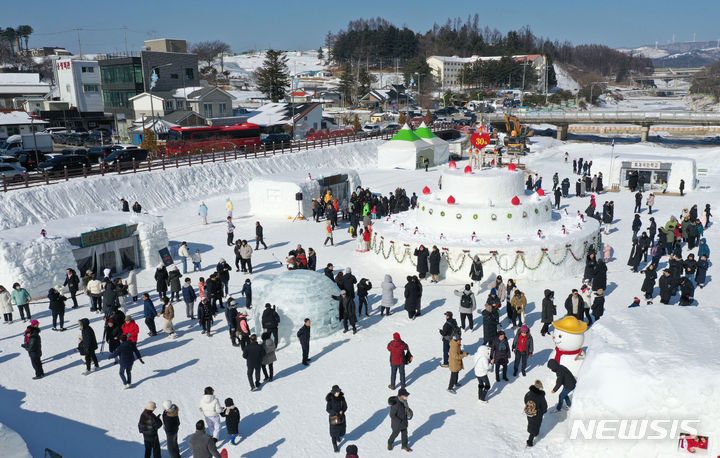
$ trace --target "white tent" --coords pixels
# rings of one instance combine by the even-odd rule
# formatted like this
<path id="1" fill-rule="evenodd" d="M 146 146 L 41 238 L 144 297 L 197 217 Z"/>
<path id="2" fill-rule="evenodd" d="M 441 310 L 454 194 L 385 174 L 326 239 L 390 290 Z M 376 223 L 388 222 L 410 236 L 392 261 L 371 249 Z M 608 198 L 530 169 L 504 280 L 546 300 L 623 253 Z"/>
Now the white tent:
<path id="1" fill-rule="evenodd" d="M 418 129 L 416 129 L 415 133 L 419 138 L 433 147 L 434 151 L 434 165 L 438 165 L 447 162 L 449 159 L 449 143 L 446 141 L 438 137 L 426 126 L 425 122 L 423 122 Z"/>
<path id="2" fill-rule="evenodd" d="M 424 159 L 428 158 L 430 165 L 435 164 L 435 154 L 433 146 L 416 135 L 406 123 L 393 138 L 378 147 L 378 168 L 383 169 L 392 169 L 396 168 L 412 170 L 422 167 Z"/>
<path id="3" fill-rule="evenodd" d="M 349 199 L 351 193 L 362 183 L 356 171 L 348 169 L 319 169 L 312 170 L 260 176 L 251 180 L 248 187 L 252 212 L 256 215 L 266 217 L 293 218 L 300 212 L 303 217 L 310 218 L 312 214 L 312 200 L 325 195 L 327 188 L 340 203 Z M 302 193 L 302 200 L 296 200 L 297 193 Z"/>

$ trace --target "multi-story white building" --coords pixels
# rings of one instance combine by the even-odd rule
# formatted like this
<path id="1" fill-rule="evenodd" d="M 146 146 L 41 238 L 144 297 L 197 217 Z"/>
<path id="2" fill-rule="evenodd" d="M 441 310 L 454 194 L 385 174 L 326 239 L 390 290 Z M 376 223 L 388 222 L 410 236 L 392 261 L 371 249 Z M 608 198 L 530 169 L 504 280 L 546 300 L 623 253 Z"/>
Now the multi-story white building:
<path id="1" fill-rule="evenodd" d="M 104 112 L 104 107 L 102 93 L 100 69 L 97 61 L 83 60 L 59 59 L 55 63 L 55 70 L 56 78 L 60 99 L 81 112 Z"/>
<path id="2" fill-rule="evenodd" d="M 426 59 L 427 64 L 431 69 L 436 80 L 440 84 L 443 89 L 448 89 L 462 86 L 466 84 L 461 78 L 461 71 L 467 65 L 479 61 L 500 60 L 503 56 L 474 56 L 465 58 L 454 56 L 450 57 L 446 56 L 431 56 Z M 537 72 L 541 82 L 544 81 L 545 61 L 544 55 L 516 55 L 511 57 L 517 61 L 530 61 Z M 540 86 L 544 85 L 544 83 L 537 85 Z"/>

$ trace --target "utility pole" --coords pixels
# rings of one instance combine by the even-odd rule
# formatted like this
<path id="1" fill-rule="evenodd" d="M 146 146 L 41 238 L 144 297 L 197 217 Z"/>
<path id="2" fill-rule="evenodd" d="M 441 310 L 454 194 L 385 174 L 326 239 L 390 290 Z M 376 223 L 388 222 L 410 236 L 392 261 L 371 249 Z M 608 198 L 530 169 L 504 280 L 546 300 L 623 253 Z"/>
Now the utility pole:
<path id="1" fill-rule="evenodd" d="M 80 30 L 83 30 L 80 28 L 76 28 L 78 45 L 79 51 L 78 50 L 80 58 L 82 59 L 82 50 L 80 36 Z"/>
<path id="2" fill-rule="evenodd" d="M 124 38 L 125 50 L 125 54 L 126 56 L 130 55 L 128 53 L 127 34 L 127 26 L 123 26 L 122 28 L 124 31 Z"/>

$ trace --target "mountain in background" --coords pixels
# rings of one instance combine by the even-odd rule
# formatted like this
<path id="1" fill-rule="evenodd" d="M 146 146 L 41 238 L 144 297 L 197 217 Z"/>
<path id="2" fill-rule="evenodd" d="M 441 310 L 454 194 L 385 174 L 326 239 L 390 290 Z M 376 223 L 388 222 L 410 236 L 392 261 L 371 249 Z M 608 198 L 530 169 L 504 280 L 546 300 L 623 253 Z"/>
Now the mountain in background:
<path id="1" fill-rule="evenodd" d="M 620 48 L 617 50 L 627 54 L 640 55 L 652 59 L 654 67 L 673 67 L 678 68 L 701 67 L 708 65 L 720 60 L 720 40 L 717 41 L 695 42 L 682 42 L 666 44 L 659 44 L 655 46 L 643 46 L 636 48 Z"/>

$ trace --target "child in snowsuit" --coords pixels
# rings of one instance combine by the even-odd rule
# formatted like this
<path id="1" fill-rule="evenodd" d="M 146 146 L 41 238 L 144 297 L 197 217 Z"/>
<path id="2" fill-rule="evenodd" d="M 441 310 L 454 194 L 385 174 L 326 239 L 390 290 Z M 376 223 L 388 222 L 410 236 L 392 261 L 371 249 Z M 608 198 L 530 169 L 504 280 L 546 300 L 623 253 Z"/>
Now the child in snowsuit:
<path id="1" fill-rule="evenodd" d="M 232 398 L 226 398 L 224 402 L 226 407 L 220 415 L 225 418 L 226 426 L 228 433 L 231 438 L 230 442 L 234 445 L 236 445 L 235 440 L 238 435 L 240 416 L 239 409 L 235 406 Z"/>

